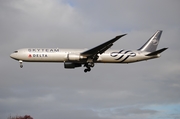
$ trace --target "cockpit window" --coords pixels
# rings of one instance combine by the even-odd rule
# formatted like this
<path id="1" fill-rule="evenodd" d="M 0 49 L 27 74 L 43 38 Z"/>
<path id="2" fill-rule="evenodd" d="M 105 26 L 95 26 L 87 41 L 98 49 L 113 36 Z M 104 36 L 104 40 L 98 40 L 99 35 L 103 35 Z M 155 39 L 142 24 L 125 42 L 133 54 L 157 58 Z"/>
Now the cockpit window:
<path id="1" fill-rule="evenodd" d="M 18 51 L 14 51 L 14 53 L 18 53 Z"/>

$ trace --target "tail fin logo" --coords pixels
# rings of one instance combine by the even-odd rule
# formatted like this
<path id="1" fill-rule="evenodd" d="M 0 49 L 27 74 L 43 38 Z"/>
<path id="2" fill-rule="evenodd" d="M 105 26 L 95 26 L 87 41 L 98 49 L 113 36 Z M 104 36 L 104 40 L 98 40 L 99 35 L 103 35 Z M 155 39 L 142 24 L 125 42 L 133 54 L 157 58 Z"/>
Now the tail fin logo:
<path id="1" fill-rule="evenodd" d="M 160 41 L 160 39 L 162 32 L 163 31 L 159 30 L 151 37 L 150 38 L 139 50 L 141 51 L 152 52 L 156 51 L 156 49 Z"/>
<path id="2" fill-rule="evenodd" d="M 152 40 L 153 45 L 158 45 L 158 41 L 156 37 Z"/>

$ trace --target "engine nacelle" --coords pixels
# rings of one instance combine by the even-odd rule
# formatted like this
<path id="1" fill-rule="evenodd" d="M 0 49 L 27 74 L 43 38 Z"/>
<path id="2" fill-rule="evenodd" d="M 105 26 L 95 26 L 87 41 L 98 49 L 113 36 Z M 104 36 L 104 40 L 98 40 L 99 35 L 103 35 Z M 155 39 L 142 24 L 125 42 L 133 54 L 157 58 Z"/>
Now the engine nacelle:
<path id="1" fill-rule="evenodd" d="M 82 65 L 82 64 L 70 62 L 64 62 L 64 68 L 72 68 L 81 67 Z"/>

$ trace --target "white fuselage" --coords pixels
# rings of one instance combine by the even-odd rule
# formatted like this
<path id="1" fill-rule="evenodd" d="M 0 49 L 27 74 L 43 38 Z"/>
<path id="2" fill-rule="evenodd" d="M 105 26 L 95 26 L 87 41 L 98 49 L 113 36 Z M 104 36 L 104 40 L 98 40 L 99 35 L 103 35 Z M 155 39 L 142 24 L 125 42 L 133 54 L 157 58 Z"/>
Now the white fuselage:
<path id="1" fill-rule="evenodd" d="M 80 53 L 84 51 L 86 49 L 68 49 L 50 48 L 26 48 L 24 49 L 20 49 L 16 51 L 10 55 L 12 58 L 20 61 L 33 62 L 69 62 L 67 61 L 83 63 L 84 61 L 84 57 L 80 56 Z M 98 57 L 99 56 L 95 63 L 130 63 L 139 61 L 146 60 L 154 58 L 157 58 L 161 55 L 150 56 L 146 56 L 149 52 L 140 51 L 138 50 L 134 51 L 128 50 L 107 50 L 107 51 L 100 55 L 99 53 Z"/>
<path id="2" fill-rule="evenodd" d="M 156 50 L 157 46 L 159 42 L 162 31 L 163 30 L 158 30 L 142 47 L 137 50 L 123 50 L 125 49 L 117 50 L 109 50 L 113 45 L 114 41 L 115 42 L 122 37 L 126 35 L 127 34 L 119 35 L 117 36 L 112 39 L 105 42 L 90 49 L 69 49 L 49 48 L 28 48 L 20 49 L 11 54 L 10 57 L 14 59 L 19 61 L 21 69 L 23 66 L 23 61 L 28 62 L 63 62 L 64 64 L 64 68 L 68 68 L 70 69 L 83 66 L 87 68 L 83 70 L 85 73 L 91 71 L 91 68 L 95 66 L 95 63 L 129 63 L 147 60 L 160 57 L 160 53 L 166 50 L 168 48 L 163 48 L 159 50 Z"/>

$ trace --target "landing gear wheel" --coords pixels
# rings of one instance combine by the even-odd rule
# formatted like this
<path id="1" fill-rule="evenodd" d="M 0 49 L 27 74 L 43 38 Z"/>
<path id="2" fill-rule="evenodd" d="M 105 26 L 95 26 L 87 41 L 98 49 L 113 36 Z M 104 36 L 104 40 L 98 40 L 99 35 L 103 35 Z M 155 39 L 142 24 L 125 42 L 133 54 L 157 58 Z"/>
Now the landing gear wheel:
<path id="1" fill-rule="evenodd" d="M 20 68 L 23 68 L 23 65 L 21 63 Z"/>
<path id="2" fill-rule="evenodd" d="M 91 68 L 86 69 L 90 72 L 91 70 Z"/>
<path id="3" fill-rule="evenodd" d="M 91 68 L 89 67 L 86 69 L 84 69 L 85 74 L 86 73 L 91 71 Z"/>
<path id="4" fill-rule="evenodd" d="M 84 69 L 84 72 L 87 73 L 87 69 Z"/>

